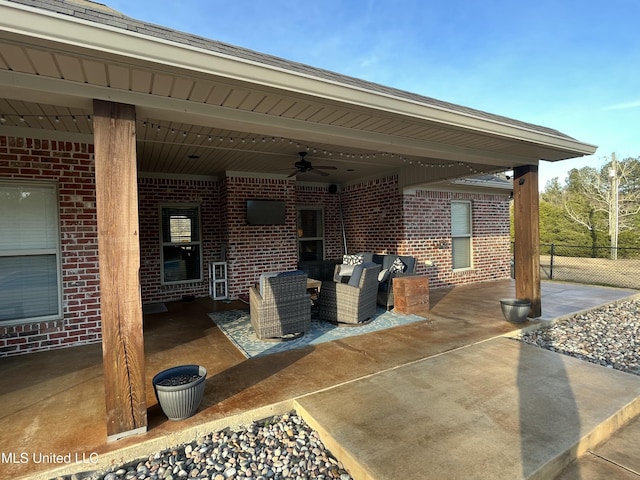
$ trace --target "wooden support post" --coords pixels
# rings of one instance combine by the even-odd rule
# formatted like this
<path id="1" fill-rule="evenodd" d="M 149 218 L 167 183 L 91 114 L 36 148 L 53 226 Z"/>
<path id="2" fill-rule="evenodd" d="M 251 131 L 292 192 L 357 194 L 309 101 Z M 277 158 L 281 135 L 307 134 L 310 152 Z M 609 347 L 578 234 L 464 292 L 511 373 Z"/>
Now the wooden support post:
<path id="1" fill-rule="evenodd" d="M 135 106 L 94 100 L 94 130 L 96 197 L 100 278 L 103 361 L 104 374 L 108 440 L 114 440 L 133 434 L 146 432 L 147 426 L 142 315 L 139 273 L 140 264 L 135 120 Z"/>
<path id="2" fill-rule="evenodd" d="M 541 292 L 540 259 L 539 214 L 538 165 L 527 165 L 514 168 L 514 212 L 515 246 L 515 269 L 516 297 L 520 299 L 527 299 L 531 301 L 530 317 L 535 318 L 541 316 Z"/>

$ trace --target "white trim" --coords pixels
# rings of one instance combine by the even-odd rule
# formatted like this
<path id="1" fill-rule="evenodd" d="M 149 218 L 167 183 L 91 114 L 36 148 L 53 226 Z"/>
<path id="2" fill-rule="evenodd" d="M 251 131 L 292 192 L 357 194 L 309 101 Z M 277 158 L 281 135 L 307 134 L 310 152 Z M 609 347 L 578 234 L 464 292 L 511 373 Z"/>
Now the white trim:
<path id="1" fill-rule="evenodd" d="M 451 263 L 453 272 L 459 272 L 467 270 L 472 270 L 474 267 L 474 248 L 473 213 L 473 203 L 471 200 L 459 199 L 452 199 L 450 202 L 451 230 Z M 467 204 L 469 207 L 468 213 L 469 233 L 456 235 L 453 234 L 453 204 Z M 454 251 L 453 244 L 454 240 L 460 238 L 469 238 L 469 265 L 464 267 L 456 268 L 454 266 Z"/>
<path id="2" fill-rule="evenodd" d="M 304 138 L 307 142 L 325 143 L 347 148 L 359 148 L 375 151 L 382 151 L 399 155 L 429 156 L 448 161 L 493 165 L 510 169 L 519 164 L 534 164 L 539 158 L 535 158 L 475 149 L 404 137 L 352 129 L 333 125 L 310 123 L 305 121 L 234 109 L 173 98 L 155 96 L 144 93 L 112 89 L 108 87 L 69 82 L 61 79 L 49 78 L 0 69 L 0 87 L 5 87 L 5 97 L 27 101 L 54 104 L 65 104 L 92 111 L 91 98 L 119 103 L 135 105 L 137 118 L 151 118 L 161 121 L 180 122 L 218 129 L 222 124 L 226 130 L 249 131 L 259 135 L 293 138 Z M 561 158 L 570 158 L 575 156 L 570 146 L 551 145 L 552 147 L 568 153 Z M 62 95 L 60 101 L 53 101 L 51 95 Z M 589 150 L 578 155 L 593 153 Z M 545 145 L 530 139 L 527 141 Z"/>
<path id="3" fill-rule="evenodd" d="M 52 130 L 48 130 L 36 128 L 9 126 L 5 125 L 0 130 L 0 134 L 11 137 L 61 141 L 86 144 L 94 144 L 94 139 L 92 134 L 86 134 L 82 133 Z"/>
<path id="4" fill-rule="evenodd" d="M 82 49 L 90 49 L 106 56 L 115 55 L 132 60 L 136 63 L 141 61 L 161 66 L 165 74 L 170 74 L 173 68 L 176 75 L 184 75 L 183 69 L 198 74 L 225 78 L 287 92 L 293 92 L 343 104 L 362 107 L 450 126 L 572 151 L 579 156 L 595 153 L 595 146 L 547 132 L 536 131 L 525 125 L 507 124 L 495 119 L 449 109 L 444 106 L 430 105 L 421 102 L 318 77 L 203 49 L 47 11 L 0 0 L 0 29 L 12 33 Z"/>
<path id="5" fill-rule="evenodd" d="M 57 298 L 58 311 L 54 314 L 35 317 L 30 317 L 12 320 L 0 320 L 0 326 L 9 326 L 58 320 L 64 319 L 64 289 L 62 267 L 61 227 L 60 222 L 60 201 L 59 186 L 57 182 L 50 181 L 34 181 L 27 179 L 0 179 L 0 186 L 5 185 L 23 186 L 29 188 L 34 187 L 52 189 L 55 197 L 55 216 L 52 220 L 55 224 L 58 238 L 57 239 L 55 248 L 46 248 L 34 250 L 13 250 L 0 252 L 0 256 L 4 257 L 27 256 L 55 255 L 56 263 L 56 276 Z"/>
<path id="6" fill-rule="evenodd" d="M 480 187 L 482 186 L 469 187 L 439 184 L 433 183 L 435 184 L 429 185 L 403 188 L 401 193 L 409 195 L 414 195 L 419 191 L 435 192 L 458 193 L 485 195 L 500 195 L 508 197 L 512 191 L 512 187 L 503 187 L 499 188 L 491 187 Z"/>
<path id="7" fill-rule="evenodd" d="M 272 174 L 255 172 L 239 171 L 225 171 L 225 177 L 246 178 L 268 179 L 283 180 L 288 180 L 295 181 L 295 177 L 289 177 L 284 174 Z"/>
<path id="8" fill-rule="evenodd" d="M 157 172 L 159 173 L 151 172 L 138 172 L 138 179 L 144 178 L 147 179 L 155 179 L 178 180 L 183 180 L 190 181 L 188 180 L 201 181 L 210 181 L 214 182 L 219 181 L 219 177 L 217 176 L 196 175 L 182 174 L 172 174 Z"/>

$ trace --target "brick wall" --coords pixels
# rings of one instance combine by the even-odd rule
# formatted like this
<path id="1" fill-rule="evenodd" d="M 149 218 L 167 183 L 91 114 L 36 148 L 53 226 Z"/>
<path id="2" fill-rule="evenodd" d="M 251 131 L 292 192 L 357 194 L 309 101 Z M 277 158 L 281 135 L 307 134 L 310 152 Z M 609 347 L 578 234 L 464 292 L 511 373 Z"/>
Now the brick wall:
<path id="1" fill-rule="evenodd" d="M 12 355 L 97 342 L 101 340 L 97 237 L 93 151 L 93 145 L 80 143 L 19 138 L 0 136 L 0 178 L 8 179 L 56 182 L 58 186 L 61 245 L 63 304 L 63 319 L 55 321 L 37 322 L 13 326 L 0 326 L 0 355 Z"/>
<path id="2" fill-rule="evenodd" d="M 419 190 L 413 194 L 404 194 L 403 199 L 403 220 L 405 237 L 399 250 L 402 253 L 415 256 L 418 260 L 417 273 L 429 276 L 431 288 L 452 285 L 508 278 L 510 274 L 509 205 L 508 195 L 497 195 L 423 191 Z M 453 271 L 451 255 L 451 200 L 470 200 L 472 204 L 473 260 L 473 268 L 468 270 Z M 433 266 L 427 266 L 424 262 L 432 262 Z"/>
<path id="3" fill-rule="evenodd" d="M 389 176 L 372 180 L 345 187 L 342 194 L 348 252 L 353 253 L 366 251 L 380 253 L 398 253 L 403 235 L 402 210 L 402 196 L 399 192 L 397 176 Z"/>
<path id="4" fill-rule="evenodd" d="M 176 300 L 188 295 L 199 297 L 208 296 L 208 266 L 210 262 L 220 258 L 224 234 L 224 219 L 220 194 L 220 186 L 218 180 L 191 180 L 148 178 L 140 178 L 138 182 L 141 264 L 141 287 L 143 303 L 149 303 Z M 160 207 L 166 204 L 200 204 L 202 243 L 203 281 L 171 285 L 161 285 L 160 244 Z"/>
<path id="5" fill-rule="evenodd" d="M 222 193 L 222 209 L 225 213 L 224 241 L 226 246 L 229 296 L 236 299 L 240 294 L 248 294 L 249 287 L 257 282 L 260 274 L 265 272 L 294 270 L 297 266 L 297 226 L 295 202 L 295 180 L 226 176 Z M 246 214 L 246 201 L 252 199 L 284 200 L 286 207 L 285 225 L 247 225 Z"/>
<path id="6" fill-rule="evenodd" d="M 367 251 L 413 255 L 418 259 L 417 273 L 429 275 L 432 287 L 510 277 L 508 196 L 419 191 L 402 195 L 398 190 L 397 176 L 388 176 L 347 186 L 338 194 L 331 194 L 325 186 L 296 185 L 294 180 L 230 176 L 220 180 L 188 180 L 148 178 L 139 178 L 142 301 L 146 303 L 175 300 L 185 295 L 208 296 L 208 262 L 219 259 L 224 248 L 229 266 L 229 294 L 232 299 L 246 293 L 262 272 L 293 270 L 297 264 L 296 205 L 324 206 L 326 253 L 328 259 L 340 258 L 343 252 L 340 204 L 343 212 L 349 252 Z M 0 178 L 54 182 L 58 185 L 64 302 L 62 320 L 0 327 L 0 357 L 101 341 L 101 334 L 93 146 L 88 144 L 0 136 Z M 174 286 L 162 286 L 160 279 L 160 205 L 168 203 L 196 203 L 201 205 L 204 281 Z M 450 230 L 450 203 L 452 199 L 470 199 L 473 205 L 474 269 L 461 272 L 451 271 Z M 246 222 L 246 201 L 254 198 L 282 200 L 286 206 L 285 225 L 249 226 Z M 425 261 L 433 261 L 433 266 L 425 266 Z"/>
<path id="7" fill-rule="evenodd" d="M 414 193 L 400 194 L 396 175 L 346 186 L 342 194 L 349 254 L 365 251 L 379 253 L 395 253 L 414 256 L 417 261 L 416 273 L 429 276 L 431 288 L 506 278 L 510 276 L 509 203 L 508 195 L 469 193 L 438 192 L 419 190 Z M 451 255 L 451 200 L 468 200 L 472 201 L 473 239 L 473 269 L 453 271 Z M 433 266 L 427 266 L 425 262 L 432 262 Z"/>
<path id="8" fill-rule="evenodd" d="M 296 206 L 304 206 L 323 207 L 324 213 L 324 231 L 325 253 L 325 259 L 330 260 L 337 259 L 341 259 L 343 254 L 343 243 L 342 228 L 340 220 L 340 199 L 341 193 L 330 193 L 327 186 L 296 185 Z"/>

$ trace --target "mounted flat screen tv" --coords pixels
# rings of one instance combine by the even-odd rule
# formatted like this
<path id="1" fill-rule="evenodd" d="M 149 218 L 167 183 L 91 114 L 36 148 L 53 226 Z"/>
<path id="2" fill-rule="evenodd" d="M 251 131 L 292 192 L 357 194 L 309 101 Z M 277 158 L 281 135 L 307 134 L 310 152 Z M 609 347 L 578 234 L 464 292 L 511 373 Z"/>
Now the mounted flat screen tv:
<path id="1" fill-rule="evenodd" d="M 252 200 L 247 200 L 247 225 L 280 225 L 285 224 L 285 202 L 276 200 L 263 200 L 256 199 Z"/>

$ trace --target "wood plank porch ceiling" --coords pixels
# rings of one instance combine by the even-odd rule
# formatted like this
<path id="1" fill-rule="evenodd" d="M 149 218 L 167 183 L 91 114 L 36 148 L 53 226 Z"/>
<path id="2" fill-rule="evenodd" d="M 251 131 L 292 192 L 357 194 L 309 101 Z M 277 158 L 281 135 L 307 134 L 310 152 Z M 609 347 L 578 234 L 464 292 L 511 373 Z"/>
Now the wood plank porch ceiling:
<path id="1" fill-rule="evenodd" d="M 346 183 L 362 177 L 398 170 L 408 164 L 426 166 L 425 178 L 442 179 L 442 165 L 456 163 L 455 173 L 464 176 L 476 172 L 505 170 L 542 159 L 557 160 L 591 153 L 595 148 L 549 128 L 537 126 L 397 90 L 144 23 L 87 2 L 35 2 L 42 9 L 57 3 L 67 8 L 49 11 L 29 8 L 34 2 L 0 0 L 0 42 L 1 132 L 20 134 L 35 131 L 53 133 L 63 138 L 92 140 L 92 98 L 135 104 L 137 113 L 138 165 L 141 172 L 188 175 L 219 175 L 227 170 L 266 173 L 290 173 L 299 151 L 308 150 L 312 163 L 337 167 L 328 178 L 306 174 L 298 179 Z M 255 78 L 261 71 L 265 78 Z"/>

